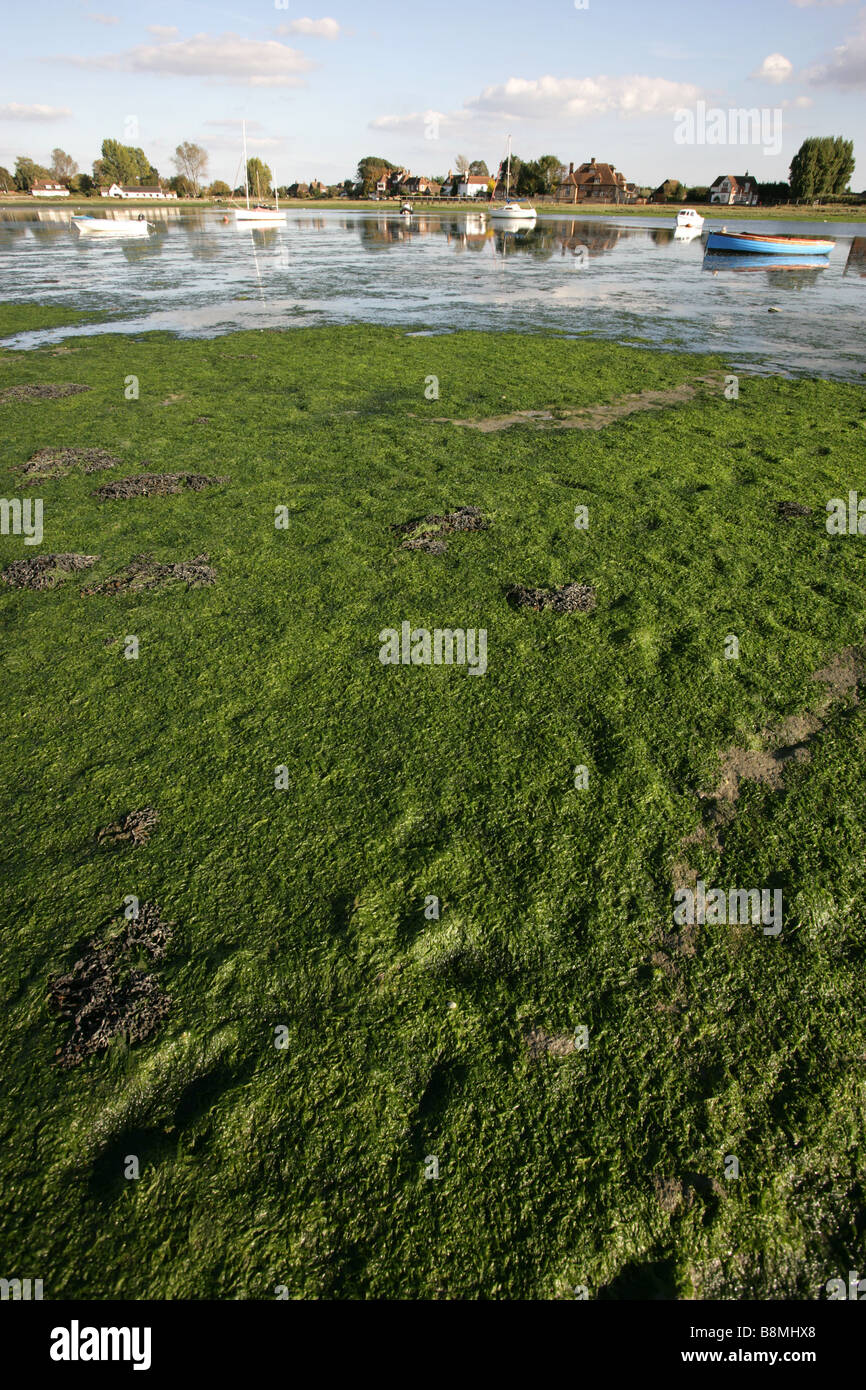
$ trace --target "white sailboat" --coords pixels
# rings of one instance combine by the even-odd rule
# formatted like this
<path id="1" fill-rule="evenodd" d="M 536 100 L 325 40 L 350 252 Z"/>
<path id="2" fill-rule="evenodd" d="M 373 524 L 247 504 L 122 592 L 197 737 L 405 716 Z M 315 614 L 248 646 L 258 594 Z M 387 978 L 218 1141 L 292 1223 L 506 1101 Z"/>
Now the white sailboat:
<path id="1" fill-rule="evenodd" d="M 537 215 L 536 210 L 532 207 L 522 207 L 520 203 L 509 196 L 510 181 L 511 135 L 509 135 L 507 150 L 506 193 L 506 200 L 502 208 L 496 207 L 490 209 L 490 216 L 492 220 L 513 225 L 531 225 L 536 221 Z"/>
<path id="2" fill-rule="evenodd" d="M 246 205 L 245 209 L 235 209 L 235 222 L 262 226 L 285 222 L 285 213 L 279 210 L 278 201 L 278 193 L 275 186 L 275 194 L 276 208 L 272 209 L 259 205 L 251 207 L 250 204 L 245 120 L 243 126 L 243 144 L 244 182 Z"/>

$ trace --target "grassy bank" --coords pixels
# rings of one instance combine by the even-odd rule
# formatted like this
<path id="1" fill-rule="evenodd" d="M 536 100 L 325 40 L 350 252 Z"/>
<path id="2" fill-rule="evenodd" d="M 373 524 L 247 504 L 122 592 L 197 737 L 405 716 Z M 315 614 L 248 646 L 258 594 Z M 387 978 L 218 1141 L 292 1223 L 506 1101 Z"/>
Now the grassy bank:
<path id="1" fill-rule="evenodd" d="M 107 314 L 99 311 L 86 311 L 64 306 L 29 304 L 17 304 L 9 302 L 0 302 L 0 337 L 5 337 L 20 332 L 73 326 L 87 322 L 97 322 L 107 317 Z"/>
<path id="2" fill-rule="evenodd" d="M 706 819 L 726 749 L 758 754 L 785 720 L 817 709 L 827 684 L 811 679 L 866 630 L 863 538 L 827 535 L 824 503 L 862 485 L 863 389 L 819 382 L 741 379 L 739 400 L 725 399 L 718 361 L 593 343 L 467 333 L 419 339 L 385 327 L 242 333 L 207 341 L 104 336 L 0 358 L 0 387 L 74 382 L 86 393 L 0 403 L 3 495 L 44 499 L 42 545 L 0 536 L 0 566 L 59 551 L 100 557 L 47 590 L 0 586 L 5 651 L 3 845 L 6 915 L 0 957 L 6 1016 L 2 1242 L 7 1273 L 44 1278 L 46 1297 L 291 1297 L 562 1298 L 583 1284 L 592 1296 L 819 1298 L 826 1280 L 862 1266 L 864 1127 L 863 706 L 855 702 L 860 658 L 848 654 L 833 699 L 774 778 L 744 775 L 719 840 Z M 72 1025 L 46 1003 L 55 981 L 112 935 L 130 894 L 174 925 L 164 959 L 134 962 L 170 995 L 169 1011 L 148 1037 L 61 1067 Z M 711 885 L 782 889 L 785 924 L 775 938 L 755 926 L 673 927 L 672 897 L 684 860 Z M 381 631 L 411 627 L 486 629 L 488 669 L 380 663 Z M 146 553 L 165 565 L 206 556 L 216 582 L 82 595 Z M 465 506 L 479 508 L 488 528 L 448 534 L 444 554 L 404 548 L 392 525 Z M 20 466 L 43 448 L 108 450 L 117 464 L 89 474 L 75 468 L 25 488 Z M 94 489 L 144 471 L 227 479 L 175 494 L 100 501 Z M 554 589 L 575 581 L 593 587 L 596 607 L 566 614 L 511 606 L 511 585 Z M 146 844 L 96 832 L 145 807 L 159 814 Z M 530 410 L 548 418 L 481 430 L 469 423 Z M 809 516 L 779 517 L 779 499 L 813 508 Z M 615 414 L 627 394 L 642 393 L 632 414 Z"/>

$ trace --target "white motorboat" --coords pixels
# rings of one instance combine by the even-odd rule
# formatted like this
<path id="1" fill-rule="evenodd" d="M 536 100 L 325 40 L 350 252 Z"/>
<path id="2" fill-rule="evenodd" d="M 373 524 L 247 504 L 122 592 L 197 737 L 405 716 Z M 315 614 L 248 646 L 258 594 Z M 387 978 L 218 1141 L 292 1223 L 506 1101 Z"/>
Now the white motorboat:
<path id="1" fill-rule="evenodd" d="M 693 229 L 699 231 L 703 228 L 705 219 L 693 209 L 689 208 L 683 208 L 678 212 L 676 224 L 676 229 Z"/>
<path id="2" fill-rule="evenodd" d="M 492 220 L 509 225 L 529 226 L 534 225 L 537 219 L 537 214 L 535 209 L 531 207 L 523 207 L 518 201 L 510 200 L 500 208 L 491 208 L 490 215 Z"/>
<path id="3" fill-rule="evenodd" d="M 511 135 L 508 136 L 505 200 L 504 206 L 491 208 L 489 214 L 492 220 L 509 224 L 519 224 L 529 225 L 535 222 L 537 215 L 536 210 L 532 207 L 524 207 L 518 202 L 509 196 L 510 179 Z"/>
<path id="4" fill-rule="evenodd" d="M 411 217 L 413 214 L 413 209 L 411 204 L 407 202 L 404 202 L 400 210 L 401 216 L 407 216 Z"/>
<path id="5" fill-rule="evenodd" d="M 71 221 L 73 227 L 78 234 L 102 237 L 133 237 L 138 238 L 147 237 L 151 226 L 142 213 L 136 218 L 99 218 L 88 215 L 73 215 Z"/>
<path id="6" fill-rule="evenodd" d="M 275 201 L 276 205 L 273 209 L 259 205 L 250 206 L 247 150 L 244 120 L 243 125 L 243 146 L 244 180 L 246 207 L 235 209 L 235 222 L 248 224 L 252 223 L 261 226 L 285 223 L 285 213 L 279 210 L 278 201 L 278 194 L 275 187 Z"/>

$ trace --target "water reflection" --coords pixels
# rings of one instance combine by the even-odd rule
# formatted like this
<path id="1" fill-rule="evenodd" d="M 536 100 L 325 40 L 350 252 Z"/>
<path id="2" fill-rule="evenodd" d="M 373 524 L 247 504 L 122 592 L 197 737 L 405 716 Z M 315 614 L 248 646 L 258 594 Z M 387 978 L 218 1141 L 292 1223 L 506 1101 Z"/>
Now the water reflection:
<path id="1" fill-rule="evenodd" d="M 677 237 L 673 224 L 642 217 L 543 215 L 527 226 L 495 224 L 481 208 L 418 211 L 409 219 L 395 209 L 288 211 L 284 224 L 237 224 L 230 211 L 147 208 L 146 216 L 156 229 L 143 241 L 75 237 L 68 209 L 0 208 L 0 274 L 10 299 L 108 312 L 100 330 L 146 332 L 150 327 L 203 336 L 236 328 L 306 323 L 366 322 L 398 324 L 410 331 L 445 331 L 459 327 L 573 333 L 577 314 L 581 331 L 617 340 L 640 340 L 660 346 L 715 351 L 777 370 L 801 370 L 860 379 L 866 363 L 860 296 L 866 275 L 866 239 L 858 226 L 834 226 L 838 245 L 830 260 L 781 266 L 775 258 L 705 256 L 702 239 Z M 754 230 L 806 232 L 808 224 L 755 223 Z M 25 347 L 63 335 L 62 330 L 47 330 L 15 340 Z M 792 289 L 785 316 L 766 316 L 780 292 Z M 129 217 L 130 209 L 92 207 L 97 216 Z"/>
<path id="2" fill-rule="evenodd" d="M 829 261 L 826 257 L 802 256 L 787 256 L 783 258 L 770 254 L 743 254 L 706 252 L 703 262 L 703 269 L 713 274 L 765 272 L 768 285 L 785 290 L 799 290 L 814 284 L 829 267 Z"/>
<path id="3" fill-rule="evenodd" d="M 855 275 L 861 277 L 866 277 L 866 237 L 859 236 L 852 239 L 850 250 L 844 273 L 846 275 Z"/>

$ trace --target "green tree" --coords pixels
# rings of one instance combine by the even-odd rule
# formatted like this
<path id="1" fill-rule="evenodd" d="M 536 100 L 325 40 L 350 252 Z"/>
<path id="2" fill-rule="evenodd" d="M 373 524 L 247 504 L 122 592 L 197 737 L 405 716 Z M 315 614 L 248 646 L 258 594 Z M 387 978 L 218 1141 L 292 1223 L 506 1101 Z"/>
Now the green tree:
<path id="1" fill-rule="evenodd" d="M 177 146 L 173 159 L 178 175 L 184 177 L 194 190 L 193 196 L 197 196 L 207 171 L 209 156 L 203 148 L 191 142 L 183 142 Z"/>
<path id="2" fill-rule="evenodd" d="M 92 177 L 84 172 L 73 176 L 69 183 L 71 192 L 87 197 L 91 197 L 96 190 L 96 186 Z"/>
<path id="3" fill-rule="evenodd" d="M 820 139 L 810 138 L 804 141 L 792 161 L 789 172 L 789 177 L 792 195 L 797 200 L 810 200 L 817 196 L 820 177 L 820 156 L 819 151 Z"/>
<path id="4" fill-rule="evenodd" d="M 810 137 L 804 141 L 792 161 L 790 168 L 790 185 L 792 197 L 799 201 L 816 201 L 824 196 L 843 193 L 847 190 L 855 165 L 852 141 L 837 137 Z"/>
<path id="5" fill-rule="evenodd" d="M 840 195 L 848 191 L 856 163 L 854 155 L 853 141 L 845 140 L 841 137 L 834 137 L 832 141 L 832 153 L 829 160 L 830 180 L 831 185 L 827 191 L 832 194 Z"/>
<path id="6" fill-rule="evenodd" d="M 172 177 L 169 181 L 169 188 L 177 194 L 179 198 L 189 199 L 197 196 L 197 192 L 192 182 L 184 175 L 179 174 Z"/>
<path id="7" fill-rule="evenodd" d="M 247 162 L 247 177 L 250 194 L 256 197 L 267 196 L 270 192 L 272 180 L 272 173 L 269 167 L 258 157 L 250 157 Z"/>
<path id="8" fill-rule="evenodd" d="M 216 180 L 210 186 L 208 192 L 210 197 L 227 197 L 231 195 L 231 190 L 228 184 L 221 180 Z"/>
<path id="9" fill-rule="evenodd" d="M 512 192 L 516 187 L 523 162 L 519 156 L 512 153 L 511 158 L 511 175 L 510 179 Z M 508 163 L 507 158 L 502 160 L 498 170 L 497 181 L 504 183 L 506 178 L 506 172 Z"/>
<path id="10" fill-rule="evenodd" d="M 537 162 L 538 168 L 543 181 L 543 188 L 539 191 L 550 194 L 557 190 L 564 176 L 565 169 L 560 158 L 551 154 L 541 156 Z"/>
<path id="11" fill-rule="evenodd" d="M 519 196 L 533 196 L 541 191 L 542 178 L 537 161 L 522 161 L 515 177 L 514 164 L 512 160 L 512 185 Z"/>
<path id="12" fill-rule="evenodd" d="M 15 182 L 14 177 L 9 170 L 0 165 L 0 191 L 7 193 L 13 190 L 15 186 Z"/>
<path id="13" fill-rule="evenodd" d="M 14 180 L 16 188 L 23 192 L 29 192 L 34 182 L 40 180 L 52 180 L 51 171 L 35 163 L 31 158 L 19 155 L 16 159 Z"/>
<path id="14" fill-rule="evenodd" d="M 538 160 L 521 162 L 517 160 L 518 166 L 515 179 L 515 160 L 512 156 L 512 180 L 519 195 L 528 196 L 541 196 L 550 194 L 555 191 L 562 179 L 563 167 L 558 157 L 551 155 L 543 155 Z"/>
<path id="15" fill-rule="evenodd" d="M 782 182 L 766 182 L 757 185 L 760 202 L 765 205 L 769 205 L 789 202 L 791 197 L 790 184 Z"/>
<path id="16" fill-rule="evenodd" d="M 55 180 L 68 186 L 70 182 L 78 172 L 78 165 L 67 153 L 58 147 L 52 151 L 51 172 Z"/>
<path id="17" fill-rule="evenodd" d="M 96 182 L 108 185 L 113 183 L 130 186 L 154 185 L 158 183 L 158 172 L 150 163 L 147 157 L 140 148 L 127 146 L 113 139 L 104 139 L 101 149 L 101 158 L 93 163 L 93 175 Z"/>
<path id="18" fill-rule="evenodd" d="M 488 166 L 484 160 L 476 160 L 471 162 L 468 169 L 468 173 L 474 175 L 480 175 L 489 176 L 489 171 Z"/>
<path id="19" fill-rule="evenodd" d="M 678 179 L 668 179 L 653 193 L 652 197 L 654 202 L 673 202 L 682 203 L 686 197 L 686 188 Z"/>
<path id="20" fill-rule="evenodd" d="M 368 156 L 360 160 L 357 169 L 357 181 L 362 187 L 362 191 L 365 196 L 372 192 L 379 179 L 385 174 L 394 170 L 398 167 L 384 158 L 372 156 Z"/>

